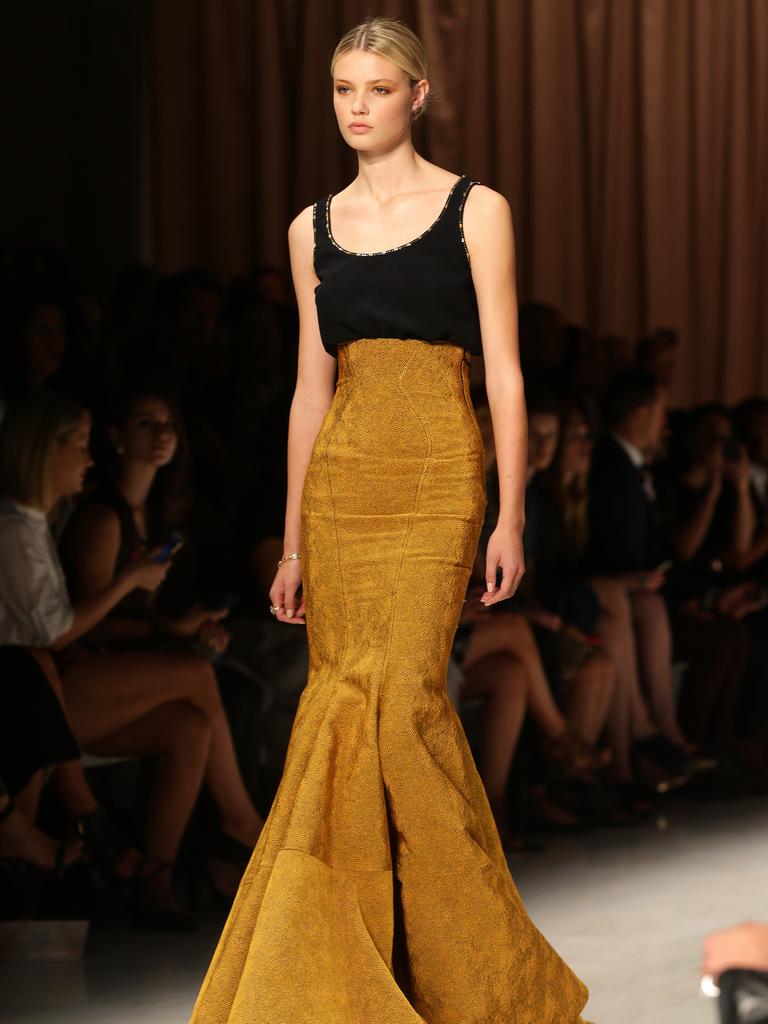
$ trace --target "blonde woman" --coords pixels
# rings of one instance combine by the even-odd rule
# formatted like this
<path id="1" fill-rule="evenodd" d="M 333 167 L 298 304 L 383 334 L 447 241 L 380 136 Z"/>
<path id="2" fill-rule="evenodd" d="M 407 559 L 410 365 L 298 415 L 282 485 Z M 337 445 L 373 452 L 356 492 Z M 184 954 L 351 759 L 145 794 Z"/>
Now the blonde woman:
<path id="1" fill-rule="evenodd" d="M 159 549 L 154 548 L 79 598 L 71 600 L 48 521 L 63 501 L 80 494 L 86 472 L 92 462 L 89 452 L 91 422 L 89 414 L 67 397 L 39 390 L 9 408 L 0 430 L 0 643 L 51 652 L 61 677 L 61 698 L 80 749 L 100 756 L 151 756 L 157 759 L 157 769 L 149 798 L 142 847 L 125 850 L 115 866 L 116 877 L 132 881 L 136 895 L 135 916 L 142 924 L 173 930 L 192 930 L 197 922 L 177 901 L 172 884 L 176 856 L 203 780 L 220 813 L 220 828 L 210 836 L 210 868 L 221 877 L 229 861 L 240 861 L 254 843 L 263 824 L 245 791 L 211 665 L 199 657 L 174 655 L 162 669 L 154 652 L 113 653 L 87 652 L 79 643 L 136 589 L 155 591 L 168 571 L 169 561 L 158 561 Z M 94 529 L 93 544 L 101 540 Z"/>
<path id="2" fill-rule="evenodd" d="M 410 129 L 429 99 L 424 47 L 408 27 L 390 18 L 372 18 L 351 30 L 338 44 L 331 62 L 335 114 L 343 139 L 358 155 L 358 176 L 342 191 L 303 210 L 288 231 L 301 324 L 298 376 L 290 417 L 285 549 L 269 596 L 281 622 L 308 628 L 310 675 L 296 716 L 282 781 L 191 1016 L 195 1024 L 424 1024 L 577 1024 L 588 993 L 528 919 L 510 874 L 487 798 L 445 687 L 449 651 L 461 612 L 486 507 L 482 440 L 468 390 L 471 355 L 484 354 L 500 481 L 501 515 L 487 546 L 485 606 L 512 596 L 523 572 L 521 539 L 526 452 L 524 397 L 517 348 L 513 234 L 509 207 L 499 193 L 425 161 L 413 148 Z"/>

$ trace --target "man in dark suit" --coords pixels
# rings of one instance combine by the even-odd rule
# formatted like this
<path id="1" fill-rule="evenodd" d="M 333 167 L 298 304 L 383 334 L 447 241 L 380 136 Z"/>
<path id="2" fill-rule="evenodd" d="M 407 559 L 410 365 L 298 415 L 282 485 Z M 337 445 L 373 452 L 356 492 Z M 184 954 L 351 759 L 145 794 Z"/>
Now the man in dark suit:
<path id="1" fill-rule="evenodd" d="M 608 431 L 598 443 L 593 454 L 590 478 L 590 529 L 589 560 L 591 568 L 602 575 L 647 573 L 661 562 L 661 551 L 656 529 L 655 494 L 652 477 L 648 465 L 661 451 L 666 423 L 666 391 L 651 373 L 641 370 L 630 370 L 619 375 L 610 383 L 606 404 L 606 424 Z"/>
<path id="2" fill-rule="evenodd" d="M 606 433 L 595 448 L 590 475 L 588 566 L 593 575 L 617 578 L 624 584 L 632 607 L 640 675 L 652 715 L 662 736 L 675 747 L 686 748 L 687 741 L 677 721 L 672 681 L 672 636 L 666 604 L 658 592 L 665 579 L 660 563 L 663 556 L 656 520 L 656 497 L 649 465 L 659 454 L 663 445 L 666 422 L 666 389 L 651 372 L 635 369 L 622 372 L 610 383 L 606 397 Z"/>

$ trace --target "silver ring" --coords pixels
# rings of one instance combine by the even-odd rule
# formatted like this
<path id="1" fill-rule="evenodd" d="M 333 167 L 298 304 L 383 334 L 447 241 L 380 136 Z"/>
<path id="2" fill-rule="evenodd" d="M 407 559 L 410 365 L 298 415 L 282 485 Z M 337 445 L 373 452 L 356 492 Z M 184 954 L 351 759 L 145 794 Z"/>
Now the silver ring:
<path id="1" fill-rule="evenodd" d="M 271 614 L 276 615 L 277 611 L 281 609 L 284 605 L 280 605 L 274 606 L 270 604 L 270 610 Z"/>

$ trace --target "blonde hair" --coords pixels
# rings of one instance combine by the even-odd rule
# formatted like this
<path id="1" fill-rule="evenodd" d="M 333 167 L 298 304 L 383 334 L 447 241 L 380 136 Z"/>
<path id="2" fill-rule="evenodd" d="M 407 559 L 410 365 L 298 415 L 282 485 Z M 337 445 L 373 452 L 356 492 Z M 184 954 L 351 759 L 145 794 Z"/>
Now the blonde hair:
<path id="1" fill-rule="evenodd" d="M 407 74 L 412 87 L 422 79 L 427 78 L 428 66 L 426 51 L 419 37 L 401 20 L 384 16 L 373 16 L 366 19 L 345 33 L 337 45 L 331 58 L 330 71 L 333 76 L 337 61 L 342 56 L 357 49 L 374 54 L 390 61 Z M 414 119 L 419 118 L 432 98 L 429 93 L 424 102 L 414 114 Z"/>
<path id="2" fill-rule="evenodd" d="M 0 428 L 0 490 L 2 494 L 28 506 L 48 511 L 51 501 L 52 467 L 57 446 L 63 442 L 89 418 L 89 413 L 71 398 L 52 392 L 41 391 L 33 393 L 19 400 L 8 408 Z"/>

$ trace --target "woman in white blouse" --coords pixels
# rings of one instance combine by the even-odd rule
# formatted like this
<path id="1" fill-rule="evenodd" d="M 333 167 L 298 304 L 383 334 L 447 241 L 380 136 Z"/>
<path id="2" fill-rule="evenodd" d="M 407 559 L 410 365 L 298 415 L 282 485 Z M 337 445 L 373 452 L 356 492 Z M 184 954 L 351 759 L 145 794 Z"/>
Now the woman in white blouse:
<path id="1" fill-rule="evenodd" d="M 153 755 L 161 758 L 148 807 L 143 853 L 131 848 L 117 864 L 116 874 L 137 879 L 141 890 L 140 913 L 146 922 L 168 927 L 192 927 L 193 919 L 177 904 L 171 885 L 173 862 L 204 778 L 220 811 L 226 838 L 242 847 L 254 842 L 263 823 L 248 798 L 238 770 L 231 739 L 211 667 L 203 660 L 189 656 L 172 680 L 148 680 L 141 654 L 86 653 L 74 643 L 105 617 L 120 600 L 137 588 L 155 590 L 163 580 L 170 564 L 156 561 L 157 551 L 123 569 L 104 589 L 72 604 L 47 521 L 62 499 L 78 494 L 92 460 L 89 453 L 90 416 L 67 397 L 43 392 L 31 395 L 7 410 L 0 434 L 0 642 L 53 651 L 61 675 L 64 698 L 74 733 L 82 749 L 98 755 Z M 111 700 L 92 702 L 81 699 L 95 673 Z"/>

